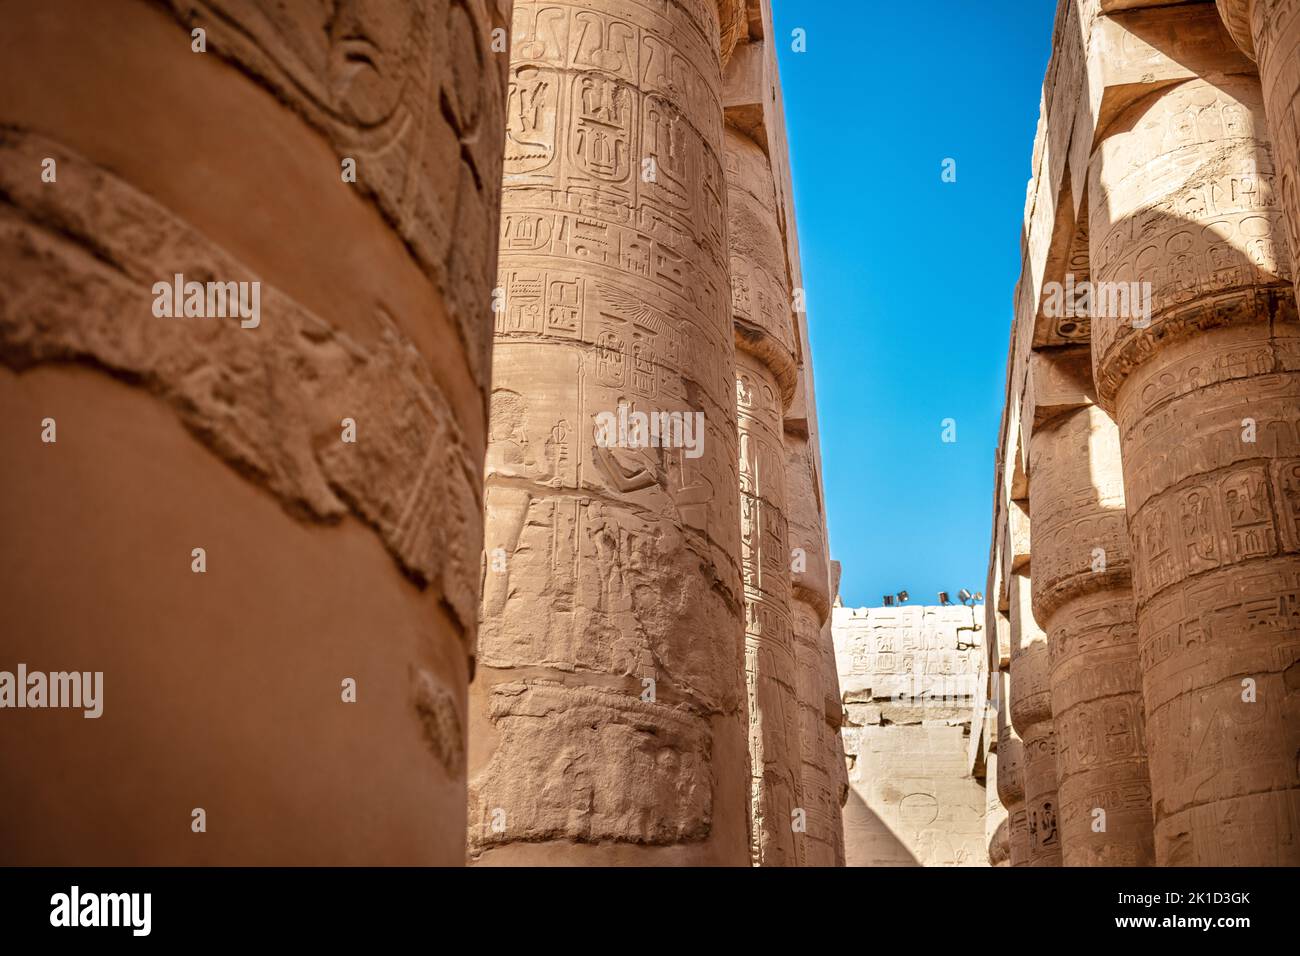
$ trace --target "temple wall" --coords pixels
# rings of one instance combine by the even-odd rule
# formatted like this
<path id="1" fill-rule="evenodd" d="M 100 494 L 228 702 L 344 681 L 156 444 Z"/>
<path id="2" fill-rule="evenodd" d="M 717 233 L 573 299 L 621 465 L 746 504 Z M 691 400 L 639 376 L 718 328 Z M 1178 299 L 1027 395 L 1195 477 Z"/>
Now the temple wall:
<path id="1" fill-rule="evenodd" d="M 845 711 L 842 735 L 847 762 L 850 793 L 843 812 L 847 866 L 989 866 L 985 825 L 986 786 L 970 774 L 966 761 L 983 608 L 951 607 L 837 608 L 832 611 L 832 627 Z"/>

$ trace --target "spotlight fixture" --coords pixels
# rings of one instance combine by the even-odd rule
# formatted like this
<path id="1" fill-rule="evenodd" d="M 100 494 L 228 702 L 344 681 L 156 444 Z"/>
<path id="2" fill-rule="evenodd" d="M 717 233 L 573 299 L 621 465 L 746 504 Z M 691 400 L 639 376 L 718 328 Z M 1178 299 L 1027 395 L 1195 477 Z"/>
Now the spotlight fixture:
<path id="1" fill-rule="evenodd" d="M 888 607 L 893 607 L 895 599 L 893 595 L 884 595 L 882 601 L 883 599 L 883 606 Z"/>
<path id="2" fill-rule="evenodd" d="M 983 601 L 984 597 L 983 592 L 976 592 L 973 596 L 973 601 L 976 603 Z"/>
<path id="3" fill-rule="evenodd" d="M 907 590 L 903 590 L 897 593 L 897 598 L 899 603 L 906 603 L 909 599 L 909 594 Z"/>
<path id="4" fill-rule="evenodd" d="M 942 606 L 948 606 L 952 603 L 949 596 L 949 593 L 945 591 L 940 591 L 938 594 L 938 600 Z"/>
<path id="5" fill-rule="evenodd" d="M 963 605 L 968 605 L 973 596 L 966 588 L 961 588 L 958 593 L 958 598 Z"/>

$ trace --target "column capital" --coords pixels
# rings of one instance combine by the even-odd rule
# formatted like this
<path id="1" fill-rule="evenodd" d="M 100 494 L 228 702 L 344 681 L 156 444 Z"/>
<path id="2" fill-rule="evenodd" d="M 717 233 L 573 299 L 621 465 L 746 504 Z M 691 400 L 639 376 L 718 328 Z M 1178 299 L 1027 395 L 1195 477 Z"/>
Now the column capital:
<path id="1" fill-rule="evenodd" d="M 1251 19 L 1255 0 L 1215 0 L 1218 11 L 1230 36 L 1240 49 L 1244 53 L 1254 61 L 1256 54 L 1251 26 Z"/>
<path id="2" fill-rule="evenodd" d="M 721 62 L 724 69 L 741 38 L 748 34 L 746 0 L 716 0 L 720 26 L 720 50 Z"/>

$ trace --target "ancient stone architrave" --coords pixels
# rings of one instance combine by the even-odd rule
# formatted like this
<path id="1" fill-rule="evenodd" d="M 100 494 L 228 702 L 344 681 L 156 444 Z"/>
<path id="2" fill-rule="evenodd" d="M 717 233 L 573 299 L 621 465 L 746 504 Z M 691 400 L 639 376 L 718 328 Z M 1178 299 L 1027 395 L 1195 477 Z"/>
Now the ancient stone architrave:
<path id="1" fill-rule="evenodd" d="M 26 781 L 0 798 L 0 836 L 10 863 L 73 864 L 459 864 L 465 856 L 458 818 L 466 800 L 466 691 L 476 627 L 489 333 L 481 319 L 494 272 L 505 86 L 504 67 L 489 51 L 491 29 L 506 24 L 509 2 L 413 3 L 349 9 L 337 20 L 309 5 L 218 2 L 155 6 L 106 0 L 61 17 L 34 4 L 7 11 L 0 65 L 0 391 L 9 426 L 1 521 L 9 540 L 30 543 L 4 552 L 2 657 L 82 661 L 105 674 L 108 719 L 89 737 L 62 723 L 1 722 L 0 751 Z M 256 316 L 174 315 L 158 310 L 156 287 L 186 282 L 256 288 Z M 57 408 L 58 445 L 28 442 L 29 423 Z M 188 825 L 196 802 L 207 812 L 208 831 L 196 838 Z M 192 53 L 190 26 L 206 27 L 209 55 Z M 351 44 L 367 44 L 367 67 L 349 63 Z M 64 787 L 71 765 L 94 787 Z M 346 158 L 359 159 L 355 184 L 341 178 Z M 344 703 L 348 681 L 364 706 Z"/>
<path id="2" fill-rule="evenodd" d="M 793 393 L 797 372 L 784 245 L 778 226 L 770 165 L 758 145 L 729 126 L 724 139 L 730 250 L 731 303 L 737 349 L 736 398 L 739 439 L 741 553 L 745 595 L 746 671 L 748 688 L 752 785 L 752 856 L 756 865 L 795 865 L 801 863 L 807 849 L 806 828 L 829 834 L 831 824 L 804 800 L 802 778 L 799 659 L 791 603 L 791 562 L 787 531 L 788 504 L 783 416 Z M 821 621 L 810 622 L 806 613 L 799 616 L 806 658 L 815 652 Z M 820 675 L 820 654 L 806 663 Z"/>
<path id="3" fill-rule="evenodd" d="M 1277 196 L 1286 219 L 1286 228 L 1292 262 L 1300 262 L 1300 0 L 1216 0 L 1229 32 L 1240 48 L 1258 62 L 1277 173 Z M 1293 276 L 1300 291 L 1300 271 Z"/>
<path id="4" fill-rule="evenodd" d="M 1117 118 L 1089 164 L 1093 273 L 1101 279 L 1150 281 L 1152 305 L 1150 324 L 1126 316 L 1094 319 L 1093 355 L 1100 402 L 1115 412 L 1122 447 L 1159 864 L 1213 865 L 1300 863 L 1300 793 L 1294 758 L 1300 746 L 1300 708 L 1290 680 L 1300 648 L 1300 445 L 1295 412 L 1300 403 L 1300 336 L 1262 95 L 1254 77 L 1243 75 L 1187 82 L 1149 95 Z"/>
<path id="5" fill-rule="evenodd" d="M 1034 616 L 1047 631 L 1059 806 L 1057 816 L 1064 866 L 1150 866 L 1154 861 L 1150 792 L 1125 513 L 1117 429 L 1109 417 L 1094 405 L 1083 401 L 1036 425 L 1031 441 L 1031 496 Z M 1040 353 L 1034 361 L 1055 361 Z"/>
<path id="6" fill-rule="evenodd" d="M 846 716 L 842 732 L 849 771 L 850 794 L 843 813 L 847 866 L 988 866 L 989 859 L 985 829 L 986 788 L 970 774 L 966 759 L 980 636 L 976 624 L 984 618 L 982 607 L 836 608 L 832 610 L 835 650 Z"/>
<path id="7" fill-rule="evenodd" d="M 1030 579 L 1026 574 L 1016 573 L 1011 576 L 1011 649 L 1009 711 L 1012 724 L 1022 742 L 1022 764 L 1027 842 L 1026 856 L 1015 865 L 1044 866 L 1061 866 L 1060 834 L 1058 821 L 1059 807 L 1056 773 L 1056 741 L 1053 722 L 1050 681 L 1050 663 L 1046 636 L 1033 617 L 1031 606 Z"/>
<path id="8" fill-rule="evenodd" d="M 748 798 L 735 358 L 730 310 L 719 33 L 734 39 L 736 5 L 705 0 L 650 6 L 630 0 L 516 3 L 510 64 L 499 282 L 504 302 L 496 317 L 479 674 L 471 691 L 470 856 L 484 863 L 554 862 L 743 864 L 748 859 Z M 686 430 L 654 444 L 601 422 L 660 414 L 678 415 Z"/>

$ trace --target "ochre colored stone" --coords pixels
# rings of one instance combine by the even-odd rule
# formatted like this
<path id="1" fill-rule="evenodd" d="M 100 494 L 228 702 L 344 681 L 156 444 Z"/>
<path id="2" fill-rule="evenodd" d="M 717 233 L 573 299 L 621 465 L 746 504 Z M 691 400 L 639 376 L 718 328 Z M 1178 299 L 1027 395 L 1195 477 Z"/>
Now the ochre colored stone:
<path id="1" fill-rule="evenodd" d="M 847 866 L 989 866 L 985 825 L 986 789 L 967 769 L 967 750 L 977 665 L 973 644 L 982 608 L 918 606 L 852 609 L 837 606 L 832 610 L 833 631 L 845 713 L 843 741 L 849 767 L 850 792 L 843 812 Z"/>
<path id="2" fill-rule="evenodd" d="M 792 318 L 783 240 L 780 234 L 770 165 L 759 147 L 745 135 L 727 127 L 725 144 L 732 314 L 737 348 L 736 398 L 739 444 L 741 553 L 745 600 L 746 670 L 748 687 L 752 784 L 752 855 L 755 865 L 796 865 L 806 852 L 806 824 L 829 834 L 829 821 L 810 817 L 803 795 L 800 747 L 800 667 L 791 608 L 791 562 L 787 531 L 788 503 L 783 413 L 793 393 L 796 367 L 792 349 Z M 816 643 L 805 635 L 805 658 L 816 652 Z M 819 666 L 820 660 L 808 660 L 808 667 Z"/>
<path id="3" fill-rule="evenodd" d="M 471 692 L 469 851 L 480 862 L 744 864 L 748 856 L 748 815 L 735 360 L 729 290 L 718 5 L 704 0 L 651 7 L 631 0 L 516 4 L 510 64 L 499 282 L 487 471 L 485 564 L 478 675 Z M 602 420 L 674 413 L 699 431 L 649 448 L 631 434 L 602 433 Z"/>
<path id="4" fill-rule="evenodd" d="M 1009 814 L 1001 802 L 996 786 L 998 761 L 998 754 L 994 751 L 986 757 L 986 780 L 994 782 L 991 786 L 986 784 L 985 827 L 989 866 L 1010 866 L 1010 833 Z"/>
<path id="5" fill-rule="evenodd" d="M 1277 173 L 1276 188 L 1285 219 L 1292 263 L 1300 261 L 1300 0 L 1215 0 L 1232 37 L 1244 51 L 1258 62 Z M 1300 273 L 1293 276 L 1300 285 Z"/>
<path id="6" fill-rule="evenodd" d="M 0 277 L 0 400 L 6 463 L 0 496 L 4 534 L 0 658 L 37 668 L 103 671 L 104 714 L 97 722 L 27 711 L 0 718 L 0 837 L 8 864 L 462 864 L 466 780 L 466 693 L 476 632 L 490 332 L 483 320 L 495 269 L 505 90 L 504 64 L 490 50 L 492 29 L 506 25 L 509 2 L 320 5 L 224 0 L 151 4 L 107 0 L 91 5 L 29 4 L 7 9 L 0 38 Z M 163 315 L 154 289 L 181 274 L 186 281 L 257 287 L 258 318 Z M 42 417 L 56 418 L 57 442 L 39 443 Z M 206 53 L 193 52 L 192 28 L 206 30 Z M 190 829 L 201 808 L 207 830 Z"/>
<path id="7" fill-rule="evenodd" d="M 1017 572 L 1011 580 L 1011 648 L 1009 716 L 1022 744 L 1022 767 L 1027 838 L 1026 856 L 1020 860 L 1013 859 L 1013 865 L 1060 866 L 1061 860 L 1056 765 L 1056 740 L 1054 731 L 1050 682 L 1050 664 L 1046 636 L 1032 615 L 1029 578 Z"/>
<path id="8" fill-rule="evenodd" d="M 1126 524 L 1117 429 L 1107 414 L 1093 404 L 1065 412 L 1035 428 L 1031 442 L 1031 499 L 1034 615 L 1047 631 L 1053 720 L 1057 751 L 1058 817 L 1064 866 L 1148 866 L 1154 862 L 1150 792 Z"/>
<path id="9" fill-rule="evenodd" d="M 1117 118 L 1090 162 L 1090 217 L 1094 276 L 1104 280 L 1141 279 L 1152 283 L 1152 323 L 1143 329 L 1127 318 L 1095 318 L 1093 352 L 1100 401 L 1113 410 L 1120 429 L 1154 809 L 1157 863 L 1211 865 L 1300 864 L 1300 787 L 1294 755 L 1300 750 L 1300 702 L 1292 679 L 1300 652 L 1300 559 L 1300 444 L 1295 413 L 1300 404 L 1300 339 L 1274 165 L 1259 83 L 1245 75 L 1184 82 L 1141 99 Z"/>

